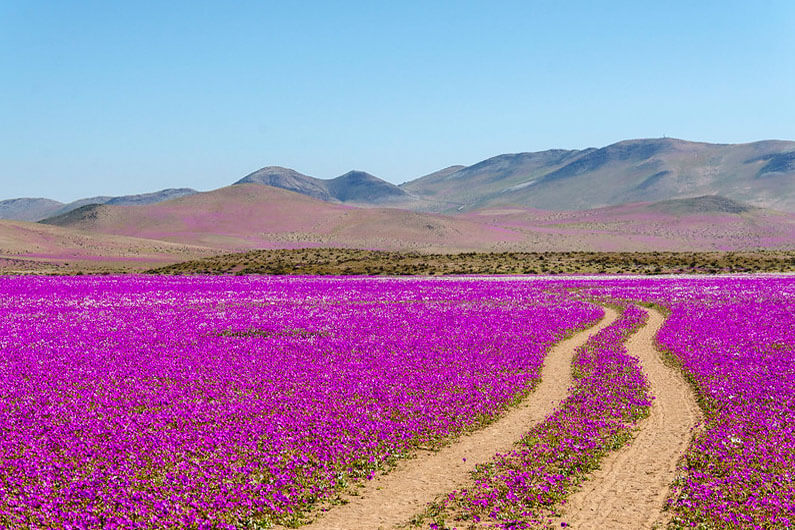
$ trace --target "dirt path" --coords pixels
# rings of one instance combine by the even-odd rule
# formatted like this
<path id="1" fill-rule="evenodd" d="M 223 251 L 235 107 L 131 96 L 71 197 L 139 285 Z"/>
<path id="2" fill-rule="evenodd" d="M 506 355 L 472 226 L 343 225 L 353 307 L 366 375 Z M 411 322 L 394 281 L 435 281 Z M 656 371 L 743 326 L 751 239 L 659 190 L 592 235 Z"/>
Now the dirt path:
<path id="1" fill-rule="evenodd" d="M 560 343 L 551 349 L 546 358 L 541 375 L 542 379 L 535 389 L 523 402 L 509 410 L 506 415 L 490 425 L 469 435 L 464 436 L 437 452 L 422 453 L 417 458 L 405 461 L 390 473 L 367 483 L 359 496 L 351 498 L 348 504 L 334 507 L 305 528 L 321 530 L 369 530 L 386 529 L 408 521 L 437 496 L 447 493 L 466 483 L 477 464 L 490 461 L 496 453 L 507 451 L 535 424 L 543 420 L 566 396 L 571 382 L 571 365 L 575 349 L 587 340 L 589 336 L 613 322 L 617 316 L 613 310 L 605 308 L 606 316 L 598 324 Z"/>
<path id="2" fill-rule="evenodd" d="M 649 417 L 639 424 L 640 432 L 630 444 L 606 457 L 601 466 L 584 485 L 583 489 L 571 496 L 566 503 L 560 523 L 564 521 L 574 529 L 641 529 L 664 525 L 666 518 L 661 511 L 675 475 L 677 461 L 684 452 L 691 438 L 691 430 L 702 417 L 691 389 L 678 370 L 664 365 L 654 345 L 654 338 L 664 322 L 664 316 L 655 310 L 649 310 L 649 322 L 628 340 L 627 346 L 630 353 L 640 359 L 642 368 L 648 379 L 655 399 Z"/>

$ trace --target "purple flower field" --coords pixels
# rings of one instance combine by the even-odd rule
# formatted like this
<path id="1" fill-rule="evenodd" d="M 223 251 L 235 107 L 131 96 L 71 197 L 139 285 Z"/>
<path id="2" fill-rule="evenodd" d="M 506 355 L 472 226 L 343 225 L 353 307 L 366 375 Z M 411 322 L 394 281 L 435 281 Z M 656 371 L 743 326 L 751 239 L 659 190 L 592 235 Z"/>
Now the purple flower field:
<path id="1" fill-rule="evenodd" d="M 602 316 L 602 309 L 544 291 L 550 283 L 314 279 L 101 277 L 97 278 L 2 278 L 0 285 L 0 521 L 3 526 L 90 528 L 248 527 L 267 522 L 297 523 L 310 505 L 333 496 L 348 483 L 375 474 L 419 446 L 436 446 L 448 437 L 490 420 L 534 387 L 546 349 L 565 333 L 593 322 Z"/>
<path id="2" fill-rule="evenodd" d="M 308 510 L 338 497 L 348 487 L 384 471 L 419 448 L 434 447 L 490 421 L 534 388 L 548 347 L 568 333 L 594 323 L 604 312 L 580 300 L 565 289 L 577 286 L 602 299 L 645 301 L 665 307 L 671 312 L 658 338 L 661 347 L 692 381 L 706 416 L 683 460 L 669 503 L 675 527 L 728 528 L 783 528 L 795 523 L 795 277 L 499 281 L 462 279 L 426 279 L 108 276 L 104 277 L 3 277 L 0 287 L 0 526 L 40 528 L 252 528 L 302 523 Z M 630 306 L 621 319 L 595 336 L 577 357 L 574 367 L 578 379 L 565 403 L 516 448 L 475 473 L 473 486 L 450 498 L 474 515 L 541 525 L 604 452 L 625 441 L 652 398 L 636 361 L 624 351 L 622 340 L 642 319 L 642 312 Z"/>

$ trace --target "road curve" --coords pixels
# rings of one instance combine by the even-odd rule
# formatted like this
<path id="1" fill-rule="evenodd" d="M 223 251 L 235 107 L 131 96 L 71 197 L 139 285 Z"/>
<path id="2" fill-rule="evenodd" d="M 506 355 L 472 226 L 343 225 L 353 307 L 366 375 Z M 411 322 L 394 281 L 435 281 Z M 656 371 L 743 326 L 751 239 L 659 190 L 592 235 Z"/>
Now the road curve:
<path id="1" fill-rule="evenodd" d="M 563 341 L 551 348 L 545 359 L 540 382 L 526 398 L 495 422 L 477 431 L 459 438 L 437 452 L 425 452 L 413 459 L 404 461 L 394 470 L 367 483 L 357 496 L 350 498 L 347 504 L 333 507 L 304 528 L 314 530 L 366 530 L 387 529 L 408 521 L 439 495 L 445 494 L 467 483 L 476 465 L 492 460 L 495 454 L 508 451 L 528 431 L 552 412 L 566 396 L 572 381 L 571 366 L 576 349 L 587 341 L 589 336 L 610 325 L 617 317 L 617 312 L 605 307 L 605 316 L 598 324 Z"/>
<path id="2" fill-rule="evenodd" d="M 651 309 L 648 322 L 627 341 L 628 352 L 640 359 L 642 369 L 649 381 L 654 400 L 648 417 L 638 424 L 640 431 L 630 444 L 609 455 L 603 460 L 599 470 L 592 474 L 581 490 L 568 498 L 559 521 L 574 529 L 642 529 L 665 525 L 667 519 L 662 510 L 676 472 L 677 462 L 688 446 L 693 429 L 702 417 L 692 390 L 679 371 L 664 364 L 655 346 L 655 337 L 666 319 L 659 311 Z"/>

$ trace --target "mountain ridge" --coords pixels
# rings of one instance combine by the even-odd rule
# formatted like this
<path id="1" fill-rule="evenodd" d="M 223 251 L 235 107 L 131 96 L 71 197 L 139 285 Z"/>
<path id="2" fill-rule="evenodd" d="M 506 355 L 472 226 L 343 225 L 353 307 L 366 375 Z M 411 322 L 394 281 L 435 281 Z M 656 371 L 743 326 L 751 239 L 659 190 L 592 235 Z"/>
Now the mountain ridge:
<path id="1" fill-rule="evenodd" d="M 764 248 L 795 249 L 795 215 L 752 207 L 718 196 L 625 204 L 589 210 L 555 211 L 510 207 L 498 207 L 459 213 L 454 215 L 418 212 L 386 206 L 362 207 L 324 201 L 295 192 L 253 183 L 245 183 L 155 204 L 136 206 L 90 205 L 44 223 L 82 232 L 123 236 L 224 250 L 242 250 L 256 248 L 288 248 L 329 247 L 428 252 L 625 250 L 630 251 L 667 250 L 750 250 Z"/>
<path id="2" fill-rule="evenodd" d="M 295 170 L 278 166 L 266 166 L 236 181 L 233 185 L 248 184 L 252 183 L 271 186 L 304 194 L 314 198 L 330 202 L 365 204 L 378 204 L 407 198 L 408 194 L 399 187 L 364 171 L 358 170 L 352 170 L 333 179 L 321 179 L 303 174 Z"/>
<path id="3" fill-rule="evenodd" d="M 118 196 L 99 196 L 84 198 L 67 203 L 44 198 L 21 198 L 4 200 L 0 201 L 0 220 L 11 220 L 35 222 L 62 215 L 85 206 L 99 204 L 125 205 L 144 204 L 151 204 L 197 193 L 193 188 L 167 188 L 155 192 Z"/>
<path id="4" fill-rule="evenodd" d="M 625 203 L 693 197 L 704 195 L 720 195 L 756 206 L 795 212 L 795 142 L 768 140 L 743 144 L 714 144 L 669 138 L 625 140 L 604 147 L 579 150 L 554 150 L 496 156 L 435 180 L 421 178 L 402 185 L 418 197 L 430 200 L 443 194 L 448 202 L 459 204 L 456 208 L 470 210 L 499 205 L 513 205 L 554 210 L 588 209 Z M 759 179 L 760 174 L 770 174 L 770 179 Z M 449 211 L 450 207 L 442 206 L 438 211 Z"/>
<path id="5" fill-rule="evenodd" d="M 356 200 L 351 200 L 344 186 L 334 187 L 341 178 L 325 180 L 299 174 L 303 180 L 326 191 L 323 196 L 271 180 L 262 183 L 296 191 L 329 201 L 349 202 L 364 205 L 390 204 L 396 207 L 415 211 L 453 213 L 497 206 L 514 206 L 555 210 L 584 210 L 621 204 L 718 195 L 754 206 L 795 212 L 795 141 L 767 140 L 737 144 L 695 142 L 674 138 L 664 137 L 623 140 L 600 148 L 562 149 L 500 154 L 468 166 L 450 166 L 395 186 L 368 173 L 368 182 L 358 185 Z M 400 195 L 395 188 L 406 193 Z"/>
<path id="6" fill-rule="evenodd" d="M 418 212 L 455 214 L 487 208 L 514 207 L 560 211 L 593 209 L 608 206 L 716 195 L 752 206 L 795 213 L 795 141 L 767 140 L 738 144 L 695 142 L 666 137 L 624 140 L 600 148 L 570 149 L 551 149 L 542 151 L 500 154 L 468 166 L 456 165 L 395 185 L 364 171 L 354 170 L 332 179 L 319 179 L 282 166 L 266 166 L 239 179 L 232 185 L 253 184 L 270 186 L 294 192 L 329 203 L 373 207 L 386 206 Z M 42 198 L 25 198 L 0 201 L 0 219 L 35 221 L 60 215 L 89 204 L 133 205 L 151 204 L 198 193 L 190 188 L 171 188 L 152 193 L 115 197 L 103 196 L 86 198 L 66 204 Z"/>

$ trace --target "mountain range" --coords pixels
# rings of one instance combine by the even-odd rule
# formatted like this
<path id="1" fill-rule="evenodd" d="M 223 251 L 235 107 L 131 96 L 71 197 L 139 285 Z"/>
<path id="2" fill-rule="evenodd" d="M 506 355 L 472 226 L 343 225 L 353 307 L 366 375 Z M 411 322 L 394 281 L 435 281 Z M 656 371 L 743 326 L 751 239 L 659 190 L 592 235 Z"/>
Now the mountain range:
<path id="1" fill-rule="evenodd" d="M 0 201 L 0 219 L 27 221 L 38 221 L 51 217 L 61 215 L 87 205 L 101 204 L 118 205 L 135 205 L 152 204 L 197 193 L 197 191 L 189 188 L 170 188 L 154 192 L 134 195 L 118 196 L 98 196 L 80 199 L 69 203 L 65 203 L 45 198 L 19 198 Z"/>
<path id="2" fill-rule="evenodd" d="M 292 169 L 275 166 L 264 167 L 238 180 L 234 184 L 260 184 L 292 191 L 327 202 L 367 206 L 388 206 L 416 211 L 450 213 L 500 206 L 514 206 L 553 210 L 584 210 L 628 203 L 714 195 L 725 197 L 748 205 L 785 211 L 795 211 L 795 142 L 770 140 L 743 144 L 709 144 L 669 138 L 622 141 L 605 147 L 576 150 L 553 149 L 544 151 L 499 155 L 469 166 L 455 165 L 406 182 L 398 186 L 363 171 L 354 170 L 332 179 L 322 179 L 306 175 Z M 89 204 L 151 204 L 197 193 L 189 187 L 121 197 L 93 197 L 64 204 L 48 199 L 23 198 L 0 201 L 0 219 L 35 221 L 62 214 Z"/>
<path id="3" fill-rule="evenodd" d="M 539 208 L 550 210 L 583 210 L 634 202 L 653 201 L 709 195 L 717 195 L 755 206 L 795 212 L 795 142 L 765 141 L 743 144 L 715 144 L 691 142 L 670 138 L 622 141 L 605 147 L 579 150 L 555 150 L 499 155 L 469 166 L 452 166 L 395 186 L 367 173 L 354 170 L 333 180 L 322 180 L 282 167 L 266 167 L 243 178 L 236 183 L 260 183 L 301 193 L 326 201 L 352 203 L 363 205 L 387 205 L 419 211 L 451 213 L 505 205 Z"/>
<path id="4" fill-rule="evenodd" d="M 712 196 L 633 203 L 588 210 L 554 211 L 515 207 L 484 208 L 453 215 L 412 211 L 400 208 L 362 207 L 325 201 L 272 186 L 244 183 L 154 204 L 130 206 L 90 205 L 38 223 L 83 233 L 113 235 L 223 250 L 239 250 L 263 248 L 333 247 L 430 252 L 494 250 L 743 250 L 761 248 L 795 248 L 795 215 L 745 205 L 720 196 Z"/>
<path id="5" fill-rule="evenodd" d="M 328 180 L 307 176 L 292 169 L 270 166 L 254 172 L 225 187 L 206 192 L 183 188 L 133 196 L 88 198 L 66 204 L 46 199 L 16 199 L 0 202 L 0 218 L 13 219 L 0 222 L 0 265 L 21 261 L 45 268 L 62 262 L 111 263 L 132 269 L 227 251 L 262 248 L 333 247 L 430 252 L 493 250 L 535 251 L 606 250 L 716 250 L 795 249 L 795 142 L 770 141 L 732 145 L 697 143 L 667 138 L 623 141 L 600 149 L 562 150 L 500 155 L 469 166 L 452 166 L 397 186 L 359 170 Z"/>

